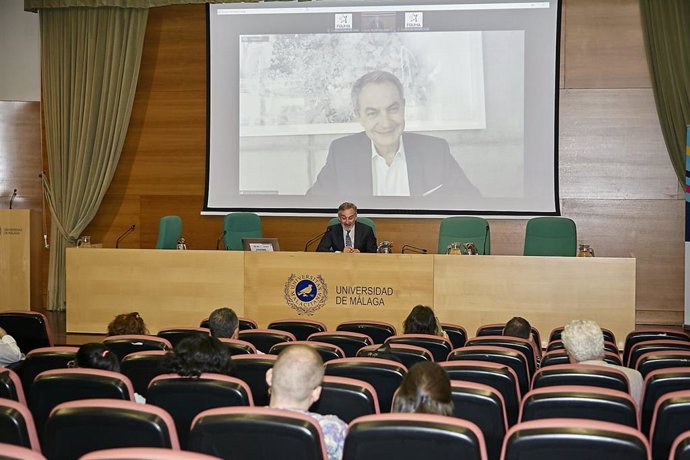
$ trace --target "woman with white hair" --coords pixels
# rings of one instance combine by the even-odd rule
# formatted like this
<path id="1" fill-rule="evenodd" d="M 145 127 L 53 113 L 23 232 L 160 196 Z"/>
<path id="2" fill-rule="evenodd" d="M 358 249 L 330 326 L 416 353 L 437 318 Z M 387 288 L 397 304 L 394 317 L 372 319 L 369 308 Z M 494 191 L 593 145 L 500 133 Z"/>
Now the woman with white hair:
<path id="1" fill-rule="evenodd" d="M 604 361 L 604 353 L 605 353 L 603 332 L 600 327 L 595 321 L 587 320 L 573 320 L 565 326 L 561 336 L 565 348 L 569 355 L 572 362 L 582 364 L 606 366 L 615 368 L 624 372 L 628 378 L 630 386 L 630 392 L 632 397 L 639 406 L 641 403 L 641 397 L 643 382 L 641 374 L 636 370 L 627 367 L 610 364 Z"/>

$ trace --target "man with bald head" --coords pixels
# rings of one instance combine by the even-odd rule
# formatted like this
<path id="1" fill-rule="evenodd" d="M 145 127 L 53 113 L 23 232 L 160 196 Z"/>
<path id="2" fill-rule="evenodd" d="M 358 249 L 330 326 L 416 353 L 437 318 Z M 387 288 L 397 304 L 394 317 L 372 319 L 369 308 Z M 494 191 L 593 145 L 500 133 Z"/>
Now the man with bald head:
<path id="1" fill-rule="evenodd" d="M 313 417 L 319 424 L 323 433 L 329 460 L 341 460 L 344 441 L 347 434 L 347 424 L 334 415 L 325 415 L 309 412 L 310 406 L 319 399 L 324 372 L 322 359 L 314 349 L 305 345 L 292 345 L 284 349 L 279 355 L 272 369 L 267 370 L 266 380 L 270 388 L 270 408 L 299 412 Z"/>

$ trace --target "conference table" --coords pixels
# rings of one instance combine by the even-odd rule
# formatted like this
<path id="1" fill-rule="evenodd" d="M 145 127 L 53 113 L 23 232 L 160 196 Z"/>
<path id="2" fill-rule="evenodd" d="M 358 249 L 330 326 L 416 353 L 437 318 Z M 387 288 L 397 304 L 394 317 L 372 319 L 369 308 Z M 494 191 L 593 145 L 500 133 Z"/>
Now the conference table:
<path id="1" fill-rule="evenodd" d="M 272 320 L 302 318 L 322 321 L 331 331 L 342 321 L 366 319 L 389 322 L 400 330 L 402 322 L 414 305 L 432 305 L 440 321 L 463 325 L 471 337 L 479 325 L 505 322 L 514 316 L 524 316 L 545 336 L 553 329 L 573 319 L 593 319 L 614 332 L 619 341 L 635 327 L 635 258 L 488 256 L 414 254 L 349 254 L 333 253 L 71 248 L 67 250 L 67 308 L 66 329 L 68 333 L 105 333 L 108 323 L 119 313 L 139 311 L 152 334 L 165 327 L 195 327 L 216 308 L 229 305 L 241 316 L 253 319 L 264 329 Z"/>

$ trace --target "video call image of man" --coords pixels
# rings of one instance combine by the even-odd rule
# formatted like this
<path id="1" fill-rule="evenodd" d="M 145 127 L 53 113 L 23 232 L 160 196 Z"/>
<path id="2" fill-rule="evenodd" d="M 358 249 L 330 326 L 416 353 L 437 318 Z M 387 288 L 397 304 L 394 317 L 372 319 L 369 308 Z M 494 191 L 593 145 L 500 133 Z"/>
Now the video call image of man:
<path id="1" fill-rule="evenodd" d="M 403 87 L 399 79 L 390 72 L 378 70 L 366 73 L 353 84 L 351 95 L 354 113 L 365 131 L 337 139 L 331 143 L 325 164 L 319 173 L 313 186 L 307 191 L 307 195 L 328 195 L 337 194 L 379 196 L 455 196 L 466 198 L 480 197 L 479 191 L 469 180 L 451 153 L 448 142 L 442 138 L 405 132 L 405 103 Z"/>
<path id="2" fill-rule="evenodd" d="M 339 223 L 329 226 L 320 241 L 316 251 L 321 252 L 365 253 L 373 253 L 377 252 L 377 242 L 372 228 L 366 224 L 357 222 L 357 207 L 353 203 L 345 202 L 340 205 L 338 209 L 338 215 Z"/>

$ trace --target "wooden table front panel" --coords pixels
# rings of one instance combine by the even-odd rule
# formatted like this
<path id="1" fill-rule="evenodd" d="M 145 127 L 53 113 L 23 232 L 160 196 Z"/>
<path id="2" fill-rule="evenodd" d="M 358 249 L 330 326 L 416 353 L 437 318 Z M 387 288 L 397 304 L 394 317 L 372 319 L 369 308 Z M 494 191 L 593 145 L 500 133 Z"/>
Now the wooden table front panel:
<path id="1" fill-rule="evenodd" d="M 398 328 L 413 306 L 417 304 L 431 304 L 433 300 L 433 257 L 419 255 L 389 254 L 361 254 L 280 252 L 276 253 L 246 253 L 245 258 L 245 315 L 258 321 L 261 328 L 273 320 L 291 318 L 306 318 L 325 322 L 329 330 L 334 330 L 338 323 L 350 320 L 367 319 L 389 322 Z M 312 280 L 313 285 L 320 293 L 326 288 L 328 295 L 324 298 L 316 298 L 303 302 L 295 297 L 296 284 L 308 278 Z"/>
<path id="2" fill-rule="evenodd" d="M 523 316 L 540 331 L 543 340 L 548 340 L 548 334 L 554 327 L 561 326 L 574 319 L 591 319 L 597 321 L 601 326 L 612 330 L 620 344 L 635 326 L 635 260 L 619 258 L 532 257 L 516 256 L 486 256 L 476 257 L 436 255 L 434 264 L 435 270 L 435 288 L 434 303 L 437 314 L 442 321 L 453 322 L 463 325 L 467 329 L 469 336 L 473 336 L 478 326 L 490 323 L 504 323 L 514 316 Z"/>
<path id="3" fill-rule="evenodd" d="M 139 312 L 153 335 L 165 327 L 196 326 L 215 309 L 221 306 L 231 306 L 239 316 L 244 316 L 244 282 L 243 277 L 244 253 L 231 251 L 198 251 L 70 248 L 67 253 L 67 333 L 105 333 L 109 322 L 118 314 L 135 311 Z"/>

